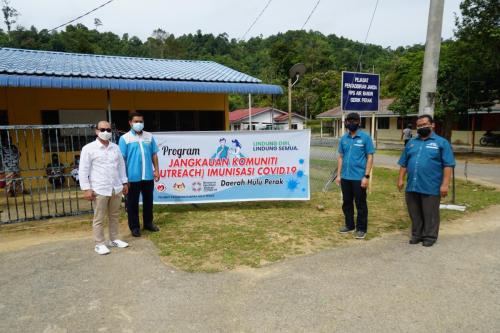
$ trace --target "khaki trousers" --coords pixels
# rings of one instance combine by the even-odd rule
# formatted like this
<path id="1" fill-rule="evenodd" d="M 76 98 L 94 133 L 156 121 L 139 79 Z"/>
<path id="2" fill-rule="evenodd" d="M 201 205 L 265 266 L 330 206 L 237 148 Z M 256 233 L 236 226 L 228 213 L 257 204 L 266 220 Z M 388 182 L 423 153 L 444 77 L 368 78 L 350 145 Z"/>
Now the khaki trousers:
<path id="1" fill-rule="evenodd" d="M 110 196 L 97 195 L 94 204 L 93 233 L 96 245 L 105 244 L 104 229 L 104 220 L 107 215 L 109 218 L 109 240 L 112 241 L 118 239 L 119 217 L 122 192 L 116 193 L 114 193 Z"/>

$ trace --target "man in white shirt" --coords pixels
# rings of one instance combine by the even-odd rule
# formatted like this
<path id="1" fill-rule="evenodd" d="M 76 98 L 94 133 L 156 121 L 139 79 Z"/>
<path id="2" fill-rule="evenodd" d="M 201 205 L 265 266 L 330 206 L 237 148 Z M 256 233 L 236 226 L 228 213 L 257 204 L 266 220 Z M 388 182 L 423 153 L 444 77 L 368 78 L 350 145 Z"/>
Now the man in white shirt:
<path id="1" fill-rule="evenodd" d="M 94 208 L 93 231 L 95 242 L 95 251 L 99 254 L 106 254 L 110 253 L 110 249 L 106 246 L 103 227 L 104 218 L 107 214 L 109 218 L 109 240 L 108 245 L 112 247 L 124 248 L 129 245 L 118 238 L 119 214 L 122 193 L 126 195 L 128 192 L 128 180 L 126 174 L 125 164 L 119 146 L 109 141 L 112 135 L 112 130 L 110 124 L 106 121 L 101 121 L 97 124 L 96 131 L 97 139 L 83 147 L 81 152 L 79 168 L 80 187 L 84 192 L 84 198 L 94 202 Z"/>

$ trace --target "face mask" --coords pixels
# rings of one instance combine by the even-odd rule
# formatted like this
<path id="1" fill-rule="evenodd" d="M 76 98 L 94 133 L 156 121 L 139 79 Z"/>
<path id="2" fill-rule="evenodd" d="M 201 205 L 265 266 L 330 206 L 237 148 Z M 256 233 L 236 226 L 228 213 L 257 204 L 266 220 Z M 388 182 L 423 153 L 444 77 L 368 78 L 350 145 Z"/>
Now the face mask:
<path id="1" fill-rule="evenodd" d="M 133 130 L 137 132 L 141 132 L 142 131 L 144 127 L 144 123 L 133 123 L 132 126 Z"/>
<path id="2" fill-rule="evenodd" d="M 112 135 L 112 133 L 110 132 L 99 132 L 98 137 L 102 140 L 107 141 L 111 139 Z"/>
<path id="3" fill-rule="evenodd" d="M 429 127 L 421 127 L 423 128 L 419 128 L 418 127 L 417 132 L 420 137 L 427 137 L 431 132 L 431 128 Z"/>
<path id="4" fill-rule="evenodd" d="M 349 123 L 347 124 L 346 125 L 347 129 L 352 132 L 358 131 L 356 130 L 359 128 L 359 124 Z"/>

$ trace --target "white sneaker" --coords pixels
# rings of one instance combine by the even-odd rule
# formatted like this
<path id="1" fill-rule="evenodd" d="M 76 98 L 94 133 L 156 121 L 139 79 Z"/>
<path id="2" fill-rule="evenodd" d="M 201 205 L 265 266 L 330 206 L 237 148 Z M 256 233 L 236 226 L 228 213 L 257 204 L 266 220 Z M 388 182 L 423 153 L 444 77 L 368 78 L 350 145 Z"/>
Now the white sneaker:
<path id="1" fill-rule="evenodd" d="M 96 245 L 95 248 L 95 252 L 101 255 L 105 255 L 110 253 L 110 251 L 106 245 L 100 244 L 102 245 Z"/>
<path id="2" fill-rule="evenodd" d="M 109 242 L 109 246 L 113 247 L 124 248 L 128 247 L 129 245 L 129 244 L 121 240 L 117 239 Z"/>

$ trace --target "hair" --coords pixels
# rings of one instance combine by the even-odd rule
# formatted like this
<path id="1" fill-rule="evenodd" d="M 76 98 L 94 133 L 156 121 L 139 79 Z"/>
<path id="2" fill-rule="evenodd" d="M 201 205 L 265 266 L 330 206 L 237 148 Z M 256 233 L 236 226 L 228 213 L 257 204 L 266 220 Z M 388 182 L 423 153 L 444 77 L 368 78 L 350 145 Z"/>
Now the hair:
<path id="1" fill-rule="evenodd" d="M 346 120 L 358 120 L 359 122 L 360 118 L 360 115 L 358 113 L 352 112 L 353 113 L 349 113 L 346 117 Z"/>
<path id="2" fill-rule="evenodd" d="M 225 138 L 221 138 L 220 137 L 219 142 L 225 141 L 226 143 L 226 139 Z"/>
<path id="3" fill-rule="evenodd" d="M 140 117 L 144 118 L 144 117 L 141 113 L 137 112 L 133 112 L 129 113 L 129 121 L 132 121 L 134 117 Z"/>
<path id="4" fill-rule="evenodd" d="M 410 124 L 409 122 L 407 125 L 407 128 L 411 128 L 412 126 L 411 122 Z"/>
<path id="5" fill-rule="evenodd" d="M 98 121 L 95 125 L 95 129 L 99 129 L 99 125 L 101 122 L 105 122 L 110 123 L 106 120 L 102 120 Z"/>
<path id="6" fill-rule="evenodd" d="M 431 115 L 427 114 L 421 114 L 423 115 L 419 115 L 417 118 L 417 120 L 425 118 L 427 118 L 431 124 L 434 123 L 433 117 Z"/>
<path id="7" fill-rule="evenodd" d="M 235 139 L 230 142 L 234 143 L 237 147 L 242 148 L 241 144 L 240 143 L 237 139 Z"/>

